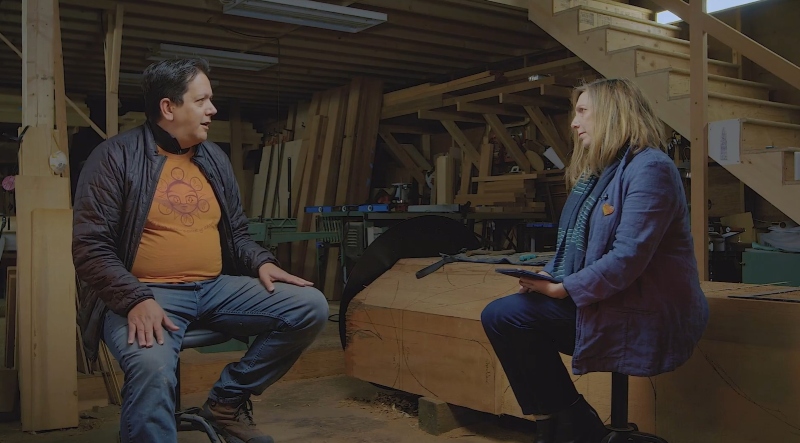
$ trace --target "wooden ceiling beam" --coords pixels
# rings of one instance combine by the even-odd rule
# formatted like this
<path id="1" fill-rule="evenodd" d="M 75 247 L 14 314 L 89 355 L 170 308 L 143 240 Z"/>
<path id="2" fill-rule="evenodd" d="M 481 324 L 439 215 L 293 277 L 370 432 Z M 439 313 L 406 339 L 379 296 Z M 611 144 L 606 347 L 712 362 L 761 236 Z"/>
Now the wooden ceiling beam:
<path id="1" fill-rule="evenodd" d="M 450 54 L 435 54 L 458 60 L 469 59 L 471 54 L 478 51 L 488 54 L 501 54 L 505 56 L 513 56 L 518 54 L 520 40 L 518 34 L 514 39 L 488 44 L 483 37 L 484 33 L 476 33 L 474 27 L 462 28 L 460 32 L 448 33 L 447 37 L 436 33 L 429 27 L 421 26 L 416 22 L 398 18 L 402 22 L 397 24 L 390 22 L 384 25 L 359 33 L 343 36 L 339 33 L 313 28 L 302 27 L 292 30 L 290 34 L 281 37 L 282 41 L 296 37 L 314 38 L 320 40 L 329 40 L 333 42 L 347 41 L 353 44 L 358 44 L 358 40 L 370 40 L 377 36 L 382 40 L 400 42 L 402 47 L 412 53 L 420 51 L 420 47 L 414 47 L 413 39 L 415 35 L 429 45 L 441 45 L 443 51 L 451 51 Z M 183 20 L 201 23 L 205 26 L 235 26 L 238 32 L 260 35 L 265 34 L 262 20 L 233 17 L 222 14 L 221 9 L 216 11 L 211 9 L 198 7 L 199 3 L 191 6 L 184 6 L 181 1 L 170 4 L 157 2 L 125 4 L 128 11 L 152 19 L 156 17 L 174 17 L 179 15 Z M 113 7 L 113 2 L 106 0 L 93 1 L 63 0 L 68 5 L 109 9 Z M 248 49 L 267 47 L 275 42 L 268 41 L 251 45 Z M 269 34 L 264 37 L 281 36 L 282 32 L 277 32 L 271 25 Z M 452 54 L 453 46 L 463 48 L 462 55 Z M 374 47 L 385 48 L 391 47 L 384 42 L 378 42 Z M 379 31 L 390 30 L 385 36 Z M 487 29 L 488 33 L 502 29 Z M 402 50 L 396 46 L 395 50 Z"/>
<path id="2" fill-rule="evenodd" d="M 486 123 L 480 114 L 472 114 L 450 111 L 438 111 L 418 110 L 417 115 L 418 119 L 425 120 L 436 120 L 443 121 L 445 120 L 461 122 L 485 124 Z"/>
<path id="3" fill-rule="evenodd" d="M 492 129 L 497 137 L 505 147 L 507 151 L 524 172 L 531 172 L 532 166 L 529 160 L 519 147 L 516 142 L 511 136 L 497 115 L 493 114 L 483 114 L 486 121 Z"/>
<path id="4" fill-rule="evenodd" d="M 531 75 L 553 74 L 557 74 L 565 72 L 570 72 L 577 69 L 583 69 L 587 65 L 578 57 L 569 57 L 563 59 L 518 69 L 506 72 L 506 77 L 510 80 L 517 80 L 528 79 Z"/>
<path id="5" fill-rule="evenodd" d="M 568 153 L 568 146 L 557 130 L 553 121 L 549 116 L 544 114 L 540 108 L 531 106 L 525 106 L 524 108 L 534 124 L 542 134 L 545 140 L 556 152 L 558 156 L 564 164 L 568 163 L 568 158 L 566 154 Z"/>
<path id="6" fill-rule="evenodd" d="M 457 111 L 462 112 L 486 114 L 492 114 L 508 116 L 527 117 L 526 113 L 521 111 L 518 107 L 504 105 L 484 104 L 469 102 L 457 102 Z"/>
<path id="7" fill-rule="evenodd" d="M 367 64 L 374 66 L 384 66 L 388 68 L 427 71 L 429 67 L 447 70 L 468 68 L 472 63 L 448 60 L 431 56 L 399 52 L 391 52 L 376 48 L 355 47 L 351 45 L 344 45 L 336 41 L 314 40 L 287 36 L 281 39 L 280 45 L 274 42 L 262 46 L 261 52 L 277 56 L 279 50 L 281 55 L 303 54 L 310 58 L 314 52 L 322 59 L 339 59 L 346 63 Z M 235 42 L 239 50 L 246 51 L 253 47 L 253 42 L 260 39 L 247 39 L 214 27 L 204 29 L 188 23 L 171 23 L 170 28 L 173 33 L 196 37 L 198 45 L 207 46 L 212 40 L 215 46 L 222 45 L 222 42 Z M 156 41 L 168 41 L 170 37 L 160 33 L 160 24 L 146 17 L 130 15 L 126 21 L 126 27 L 146 32 L 150 31 L 157 34 L 149 36 Z M 409 63 L 414 64 L 411 69 Z"/>
<path id="8" fill-rule="evenodd" d="M 571 107 L 568 101 L 562 100 L 556 100 L 551 98 L 539 96 L 533 96 L 510 93 L 499 93 L 499 103 L 511 105 L 530 106 L 543 107 L 541 108 L 560 110 L 569 110 Z"/>
<path id="9" fill-rule="evenodd" d="M 557 77 L 544 77 L 535 81 L 523 81 L 511 84 L 504 84 L 487 90 L 465 95 L 453 97 L 444 100 L 444 106 L 454 105 L 459 102 L 472 102 L 486 99 L 496 97 L 501 93 L 529 91 L 530 90 L 537 89 L 546 84 L 553 84 L 560 81 Z"/>
<path id="10" fill-rule="evenodd" d="M 421 184 L 425 183 L 424 170 L 418 165 L 415 162 L 409 154 L 397 141 L 392 134 L 384 130 L 379 129 L 379 134 L 389 148 L 389 151 L 395 159 L 399 161 L 403 166 L 411 172 L 413 177 Z"/>
<path id="11" fill-rule="evenodd" d="M 481 28 L 495 28 L 499 31 L 493 36 L 500 42 L 510 43 L 517 46 L 521 35 L 537 34 L 538 27 L 527 21 L 527 14 L 514 18 L 504 14 L 493 14 L 483 10 L 472 8 L 471 2 L 462 1 L 460 5 L 449 4 L 431 0 L 360 0 L 358 4 L 371 7 L 365 9 L 375 10 L 389 14 L 389 22 L 397 24 L 399 20 L 407 20 L 418 19 L 431 20 L 435 19 L 446 20 L 448 24 L 453 22 L 453 17 L 458 17 L 459 22 L 463 22 L 463 26 L 477 26 Z M 456 33 L 465 33 L 462 28 L 455 28 Z"/>
<path id="12" fill-rule="evenodd" d="M 563 98 L 570 99 L 572 96 L 573 88 L 567 87 L 551 84 L 544 84 L 540 89 L 541 94 L 544 96 Z"/>
<path id="13" fill-rule="evenodd" d="M 453 139 L 462 149 L 471 163 L 475 165 L 476 168 L 479 168 L 480 159 L 480 155 L 477 148 L 472 143 L 462 130 L 460 128 L 455 121 L 449 120 L 441 120 L 441 124 L 447 131 Z"/>
<path id="14" fill-rule="evenodd" d="M 266 77 L 248 77 L 241 75 L 232 75 L 213 70 L 211 76 L 212 80 L 219 81 L 219 85 L 214 88 L 234 86 L 257 90 L 271 90 L 285 92 L 307 92 L 312 88 L 324 89 L 340 85 L 348 81 L 345 79 L 323 83 L 315 82 L 295 81 L 291 73 L 284 73 L 280 81 L 274 76 Z M 66 75 L 69 82 L 90 78 L 98 79 L 104 83 L 104 69 L 100 60 L 97 64 L 81 63 L 73 59 L 65 63 Z M 21 66 L 19 60 L 8 57 L 0 56 L 0 62 L 9 64 L 5 66 Z M 123 64 L 122 72 L 142 72 L 145 66 L 133 70 Z M 68 55 L 75 55 L 75 51 L 64 51 Z M 19 79 L 19 74 L 10 72 L 9 73 Z M 123 84 L 121 88 L 131 86 Z"/>
<path id="15" fill-rule="evenodd" d="M 404 125 L 386 124 L 382 124 L 379 126 L 379 130 L 389 133 L 409 134 L 422 135 L 432 133 L 418 126 Z"/>
<path id="16" fill-rule="evenodd" d="M 428 32 L 424 32 L 411 28 L 402 28 L 396 27 L 374 27 L 367 31 L 371 35 L 376 35 L 399 39 L 415 43 L 415 44 L 434 45 L 445 47 L 471 51 L 484 54 L 491 55 L 497 60 L 518 56 L 520 55 L 520 48 L 496 44 L 483 41 L 474 40 L 473 38 L 456 35 L 434 34 Z M 534 49 L 532 49 L 526 52 L 530 52 Z"/>
<path id="17" fill-rule="evenodd" d="M 472 64 L 461 61 L 454 62 L 432 56 L 397 54 L 373 48 L 361 48 L 338 44 L 317 42 L 294 38 L 282 41 L 280 47 L 274 44 L 269 48 L 275 51 L 268 55 L 278 55 L 278 50 L 282 60 L 292 57 L 311 60 L 326 61 L 337 64 L 352 65 L 354 70 L 377 68 L 387 69 L 399 75 L 406 73 L 415 74 L 420 78 L 433 74 L 444 74 L 453 70 L 467 68 Z M 125 38 L 146 40 L 152 48 L 162 42 L 201 47 L 208 47 L 210 42 L 214 42 L 214 48 L 238 51 L 244 51 L 252 46 L 252 40 L 231 34 L 216 28 L 199 27 L 188 23 L 169 23 L 172 32 L 166 37 L 158 21 L 131 14 L 126 14 Z M 98 22 L 64 21 L 63 30 L 88 35 L 100 32 Z"/>

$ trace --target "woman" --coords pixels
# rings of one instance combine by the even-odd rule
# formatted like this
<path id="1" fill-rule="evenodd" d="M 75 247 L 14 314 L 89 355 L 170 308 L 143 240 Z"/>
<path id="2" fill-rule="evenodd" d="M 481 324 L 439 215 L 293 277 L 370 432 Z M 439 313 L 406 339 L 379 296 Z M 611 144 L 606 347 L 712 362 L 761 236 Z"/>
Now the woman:
<path id="1" fill-rule="evenodd" d="M 482 313 L 481 321 L 523 412 L 537 419 L 537 443 L 561 442 L 598 443 L 607 433 L 601 418 L 576 389 L 558 353 L 573 355 L 572 368 L 575 375 L 591 372 L 616 372 L 633 376 L 651 376 L 673 370 L 688 360 L 708 321 L 708 306 L 700 287 L 688 217 L 688 209 L 679 173 L 671 159 L 662 151 L 662 125 L 642 92 L 629 80 L 608 79 L 581 86 L 574 91 L 574 153 L 566 175 L 571 192 L 560 218 L 556 256 L 542 270 L 562 283 L 523 279 L 518 293 L 491 302 Z"/>

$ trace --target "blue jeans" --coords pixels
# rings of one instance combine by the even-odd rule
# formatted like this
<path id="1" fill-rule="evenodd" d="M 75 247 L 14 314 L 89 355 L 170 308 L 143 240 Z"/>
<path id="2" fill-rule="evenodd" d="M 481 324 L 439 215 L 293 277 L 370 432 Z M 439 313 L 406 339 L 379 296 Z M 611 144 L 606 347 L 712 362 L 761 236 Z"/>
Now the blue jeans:
<path id="1" fill-rule="evenodd" d="M 524 414 L 550 414 L 564 410 L 580 397 L 559 354 L 572 355 L 575 347 L 576 333 L 576 306 L 571 298 L 554 299 L 538 293 L 518 293 L 495 300 L 487 305 L 481 313 L 481 321 L 487 336 L 501 364 L 517 400 Z"/>
<path id="2" fill-rule="evenodd" d="M 269 294 L 257 278 L 222 276 L 212 280 L 178 284 L 148 284 L 152 289 L 156 300 L 179 330 L 174 332 L 164 330 L 164 344 L 146 348 L 139 347 L 138 341 L 131 345 L 127 345 L 128 329 L 127 318 L 109 311 L 104 318 L 104 340 L 124 371 L 125 381 L 122 390 L 123 401 L 120 426 L 122 442 L 173 443 L 177 441 L 177 430 L 174 418 L 177 381 L 175 371 L 184 333 L 191 323 L 200 322 L 204 328 L 221 331 L 238 336 L 257 336 L 241 361 L 226 365 L 208 398 L 224 404 L 239 404 L 253 395 L 258 395 L 284 375 L 323 329 L 328 316 L 328 306 L 325 297 L 315 288 L 276 283 L 274 292 Z"/>

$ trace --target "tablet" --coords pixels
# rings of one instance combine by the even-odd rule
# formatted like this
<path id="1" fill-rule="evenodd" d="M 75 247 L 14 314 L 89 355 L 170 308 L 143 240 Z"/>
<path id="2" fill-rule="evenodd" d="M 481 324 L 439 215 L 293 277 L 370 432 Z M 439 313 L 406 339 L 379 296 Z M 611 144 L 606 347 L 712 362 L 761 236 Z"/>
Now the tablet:
<path id="1" fill-rule="evenodd" d="M 499 268 L 494 270 L 502 274 L 518 278 L 525 278 L 543 280 L 548 281 L 554 283 L 561 283 L 561 282 L 552 277 L 545 274 L 540 274 L 532 271 L 516 268 Z"/>

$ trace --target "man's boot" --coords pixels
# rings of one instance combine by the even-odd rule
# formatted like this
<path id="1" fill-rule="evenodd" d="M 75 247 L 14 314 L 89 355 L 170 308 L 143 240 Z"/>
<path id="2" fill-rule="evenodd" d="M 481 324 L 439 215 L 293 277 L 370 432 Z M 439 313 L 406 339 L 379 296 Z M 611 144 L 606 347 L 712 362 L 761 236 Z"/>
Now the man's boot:
<path id="1" fill-rule="evenodd" d="M 606 427 L 594 408 L 581 395 L 575 402 L 566 409 L 557 414 L 558 426 L 556 433 L 556 441 L 559 443 L 600 443 L 605 436 L 610 432 Z"/>
<path id="2" fill-rule="evenodd" d="M 224 437 L 228 443 L 274 443 L 272 437 L 261 432 L 256 426 L 252 417 L 252 403 L 249 399 L 238 405 L 224 404 L 208 399 L 201 409 L 198 415 L 206 419 L 217 432 Z"/>

